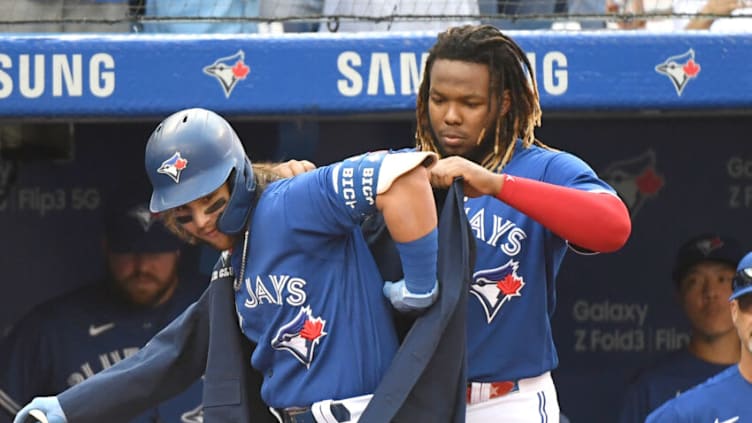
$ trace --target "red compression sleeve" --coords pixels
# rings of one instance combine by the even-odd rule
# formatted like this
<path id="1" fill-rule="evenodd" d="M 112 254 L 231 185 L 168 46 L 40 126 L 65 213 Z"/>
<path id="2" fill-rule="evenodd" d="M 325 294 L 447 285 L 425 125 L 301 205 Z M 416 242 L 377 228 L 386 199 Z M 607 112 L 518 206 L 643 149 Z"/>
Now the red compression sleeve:
<path id="1" fill-rule="evenodd" d="M 631 231 L 631 222 L 627 208 L 619 198 L 608 193 L 589 192 L 519 177 L 504 174 L 504 183 L 497 198 L 527 215 L 553 232 L 573 244 L 597 252 L 614 252 L 625 244 Z"/>

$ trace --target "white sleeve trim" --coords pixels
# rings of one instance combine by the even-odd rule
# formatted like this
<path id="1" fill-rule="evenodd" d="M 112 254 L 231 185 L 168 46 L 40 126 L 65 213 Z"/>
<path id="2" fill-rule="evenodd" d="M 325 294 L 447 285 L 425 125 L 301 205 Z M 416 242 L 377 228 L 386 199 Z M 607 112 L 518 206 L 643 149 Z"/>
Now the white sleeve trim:
<path id="1" fill-rule="evenodd" d="M 435 153 L 429 152 L 405 152 L 401 153 L 390 153 L 385 156 L 380 166 L 377 187 L 377 194 L 382 194 L 389 190 L 395 180 L 400 176 L 410 171 L 419 166 L 423 166 L 429 168 L 433 166 L 438 159 Z"/>

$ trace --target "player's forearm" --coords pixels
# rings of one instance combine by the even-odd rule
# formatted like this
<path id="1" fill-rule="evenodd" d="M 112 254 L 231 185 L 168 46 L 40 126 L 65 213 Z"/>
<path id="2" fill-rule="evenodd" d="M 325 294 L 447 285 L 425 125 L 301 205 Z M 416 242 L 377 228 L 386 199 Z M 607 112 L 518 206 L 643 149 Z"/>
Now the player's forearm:
<path id="1" fill-rule="evenodd" d="M 436 272 L 438 248 L 437 225 L 437 214 L 434 200 L 428 177 L 428 170 L 423 167 L 418 167 L 399 177 L 381 200 L 380 204 L 386 225 L 395 242 L 402 262 L 405 284 L 410 293 L 424 294 L 432 291 L 436 284 Z"/>
<path id="2" fill-rule="evenodd" d="M 387 227 L 395 242 L 408 242 L 416 240 L 426 235 L 437 227 L 437 214 L 428 176 L 428 170 L 424 167 L 418 167 L 399 177 L 387 191 L 377 197 L 377 203 L 382 212 Z"/>
<path id="3" fill-rule="evenodd" d="M 610 252 L 618 250 L 625 244 L 631 231 L 631 223 L 628 211 L 622 201 L 615 196 L 607 193 L 597 193 L 578 190 L 529 179 L 504 175 L 505 179 L 497 198 L 529 216 L 559 236 L 580 247 L 599 252 Z"/>
<path id="4" fill-rule="evenodd" d="M 58 395 L 58 399 L 70 423 L 96 423 L 104 421 L 129 421 L 142 412 L 183 391 L 202 376 L 206 367 L 209 344 L 209 303 L 213 284 L 197 302 L 193 304 L 154 337 L 137 353 L 119 362 L 115 365 L 68 389 Z"/>

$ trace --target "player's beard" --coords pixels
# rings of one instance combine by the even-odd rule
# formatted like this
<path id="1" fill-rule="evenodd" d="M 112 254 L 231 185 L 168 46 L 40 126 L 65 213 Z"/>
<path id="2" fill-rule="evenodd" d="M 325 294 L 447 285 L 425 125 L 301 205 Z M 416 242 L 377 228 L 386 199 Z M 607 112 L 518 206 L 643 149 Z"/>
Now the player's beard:
<path id="1" fill-rule="evenodd" d="M 177 284 L 177 272 L 173 271 L 169 276 L 162 280 L 150 273 L 144 273 L 137 271 L 122 280 L 114 282 L 114 288 L 119 294 L 134 306 L 150 308 L 164 303 L 172 294 Z M 141 278 L 150 281 L 144 289 L 140 282 Z"/>
<path id="2" fill-rule="evenodd" d="M 484 136 L 480 143 L 463 154 L 460 154 L 460 156 L 479 164 L 483 161 L 483 159 L 493 152 L 495 141 L 495 135 L 493 130 L 488 127 L 484 134 Z M 434 146 L 436 147 L 441 157 L 448 157 L 452 155 L 447 153 L 447 152 L 439 141 L 439 138 L 431 126 L 431 132 Z"/>

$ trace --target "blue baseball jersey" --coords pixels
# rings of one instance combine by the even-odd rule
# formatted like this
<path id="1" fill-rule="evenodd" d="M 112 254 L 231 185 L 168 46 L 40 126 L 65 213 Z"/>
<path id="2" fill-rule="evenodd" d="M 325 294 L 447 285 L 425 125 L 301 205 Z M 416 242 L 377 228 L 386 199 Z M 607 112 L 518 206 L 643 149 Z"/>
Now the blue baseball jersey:
<path id="1" fill-rule="evenodd" d="M 645 421 L 647 423 L 670 423 L 674 422 L 691 423 L 740 423 L 752 421 L 752 384 L 741 376 L 738 366 L 733 365 L 712 378 L 669 401 L 651 413 Z"/>
<path id="2" fill-rule="evenodd" d="M 0 360 L 3 364 L 0 374 L 0 405 L 12 414 L 36 396 L 55 395 L 134 354 L 160 330 L 181 313 L 186 307 L 197 299 L 207 284 L 182 278 L 172 297 L 162 305 L 152 308 L 136 308 L 126 304 L 112 292 L 105 282 L 89 285 L 35 307 L 0 344 Z M 169 422 L 200 423 L 202 384 L 199 380 L 185 392 L 139 416 L 134 422 Z M 9 417 L 2 415 L 0 422 L 11 421 Z"/>
<path id="3" fill-rule="evenodd" d="M 665 402 L 676 397 L 683 392 L 705 381 L 729 367 L 729 365 L 722 365 L 706 362 L 693 355 L 686 349 L 682 349 L 666 355 L 654 364 L 642 371 L 628 387 L 624 399 L 619 423 L 643 423 L 650 412 L 656 409 Z"/>
<path id="4" fill-rule="evenodd" d="M 306 406 L 324 399 L 340 399 L 373 393 L 399 347 L 388 300 L 382 295 L 383 281 L 359 227 L 365 217 L 376 211 L 375 201 L 381 163 L 386 152 L 363 155 L 292 178 L 274 182 L 265 189 L 255 206 L 246 253 L 246 267 L 236 292 L 236 305 L 242 330 L 246 337 L 257 344 L 251 359 L 252 366 L 263 374 L 262 397 L 272 407 Z M 241 254 L 232 254 L 234 274 L 241 275 Z M 242 241 L 233 251 L 244 251 Z"/>
<path id="5" fill-rule="evenodd" d="M 552 337 L 550 319 L 556 304 L 555 280 L 567 249 L 567 242 L 528 216 L 491 196 L 466 199 L 466 213 L 477 240 L 476 267 L 470 290 L 468 310 L 468 380 L 483 382 L 518 379 L 539 375 L 556 367 L 558 358 Z M 533 146 L 525 149 L 518 140 L 513 157 L 505 167 L 503 173 L 585 191 L 609 193 L 615 195 L 615 191 L 597 176 L 587 164 L 572 154 Z"/>

